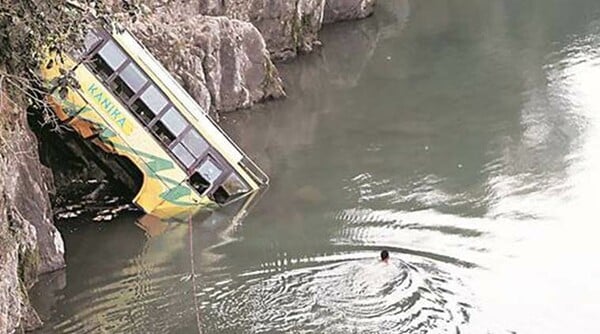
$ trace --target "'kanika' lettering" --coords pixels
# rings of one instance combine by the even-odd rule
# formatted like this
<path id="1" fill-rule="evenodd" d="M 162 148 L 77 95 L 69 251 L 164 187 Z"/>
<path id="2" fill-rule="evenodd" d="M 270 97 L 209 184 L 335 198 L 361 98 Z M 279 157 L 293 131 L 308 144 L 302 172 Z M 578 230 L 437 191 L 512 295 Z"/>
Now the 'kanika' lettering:
<path id="1" fill-rule="evenodd" d="M 88 93 L 92 94 L 94 99 L 102 106 L 106 114 L 109 116 L 122 128 L 125 126 L 126 119 L 121 113 L 118 109 L 118 107 L 113 104 L 102 92 L 98 90 L 98 88 L 93 82 L 88 88 Z"/>

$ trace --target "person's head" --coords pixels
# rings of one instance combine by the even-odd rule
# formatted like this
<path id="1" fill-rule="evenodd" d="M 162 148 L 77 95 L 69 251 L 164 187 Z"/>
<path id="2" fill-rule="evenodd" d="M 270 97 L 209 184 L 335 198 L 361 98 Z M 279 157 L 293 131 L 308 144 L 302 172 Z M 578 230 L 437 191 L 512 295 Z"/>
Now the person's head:
<path id="1" fill-rule="evenodd" d="M 387 250 L 382 250 L 380 254 L 381 260 L 382 261 L 387 262 L 389 258 L 389 254 Z"/>

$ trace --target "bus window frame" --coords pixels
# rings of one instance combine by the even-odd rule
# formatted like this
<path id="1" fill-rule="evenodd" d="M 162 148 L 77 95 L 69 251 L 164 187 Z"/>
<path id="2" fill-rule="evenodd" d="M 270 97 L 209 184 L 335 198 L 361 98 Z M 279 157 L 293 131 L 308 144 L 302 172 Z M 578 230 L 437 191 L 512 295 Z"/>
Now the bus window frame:
<path id="1" fill-rule="evenodd" d="M 222 169 L 222 173 L 212 182 L 210 186 L 205 193 L 211 196 L 214 192 L 226 179 L 233 172 L 235 172 L 233 168 L 229 163 L 225 162 L 219 153 L 210 145 L 201 158 L 200 157 L 194 164 L 192 164 L 188 170 L 188 177 L 186 178 L 186 182 L 197 170 L 206 160 L 211 159 L 218 163 L 219 167 Z"/>
<path id="2" fill-rule="evenodd" d="M 214 201 L 220 205 L 227 205 L 236 201 L 245 196 L 252 191 L 250 185 L 234 170 L 233 170 L 213 189 L 211 194 Z M 247 190 L 243 192 L 235 194 L 229 194 L 223 186 L 225 183 L 231 176 L 236 176 L 239 180 L 246 188 Z M 221 203 L 213 196 L 219 190 L 217 189 L 222 188 L 229 196 L 225 202 Z"/>
<path id="3" fill-rule="evenodd" d="M 98 29 L 93 32 L 102 40 L 90 50 L 85 50 L 81 57 L 81 62 L 87 70 L 91 72 L 98 81 L 102 83 L 109 93 L 127 109 L 147 132 L 149 132 L 156 141 L 162 148 L 179 166 L 186 175 L 185 182 L 189 183 L 190 177 L 194 174 L 201 164 L 209 158 L 218 163 L 219 167 L 223 170 L 219 176 L 202 195 L 207 195 L 212 198 L 213 194 L 233 172 L 235 174 L 235 168 L 227 161 L 222 157 L 221 153 L 216 150 L 205 137 L 173 103 L 171 99 L 157 83 L 105 29 Z M 127 58 L 108 78 L 101 78 L 90 64 L 90 62 L 108 42 L 113 42 L 123 53 Z M 123 99 L 120 95 L 114 92 L 111 85 L 119 75 L 131 62 L 147 77 L 147 82 L 133 95 L 127 100 Z M 167 102 L 163 108 L 158 112 L 150 122 L 145 123 L 137 113 L 132 110 L 132 106 L 150 86 L 154 86 Z M 196 130 L 198 134 L 208 146 L 202 154 L 187 168 L 183 162 L 179 160 L 173 150 L 183 139 L 186 134 L 192 130 Z M 171 107 L 174 108 L 187 124 L 181 133 L 168 145 L 164 143 L 152 128 L 169 111 Z M 242 182 L 246 183 L 242 177 Z"/>

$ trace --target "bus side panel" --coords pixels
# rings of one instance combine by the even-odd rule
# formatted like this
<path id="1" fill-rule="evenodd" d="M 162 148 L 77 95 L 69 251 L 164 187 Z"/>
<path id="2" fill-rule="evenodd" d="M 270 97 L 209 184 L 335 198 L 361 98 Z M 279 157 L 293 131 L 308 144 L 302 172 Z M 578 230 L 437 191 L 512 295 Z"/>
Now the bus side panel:
<path id="1" fill-rule="evenodd" d="M 166 153 L 152 136 L 105 88 L 84 66 L 79 66 L 75 72 L 77 80 L 81 86 L 81 90 L 75 91 L 71 88 L 63 100 L 57 91 L 51 96 L 58 118 L 73 117 L 69 123 L 82 137 L 87 138 L 96 134 L 104 145 L 100 146 L 105 150 L 109 149 L 113 153 L 125 156 L 131 160 L 144 174 L 144 181 L 141 189 L 135 199 L 136 204 L 149 213 L 153 212 L 157 207 L 187 210 L 204 202 L 200 196 L 184 182 L 186 175 Z M 57 65 L 50 69 L 42 68 L 42 74 L 48 83 L 60 75 Z M 65 68 L 73 67 L 74 63 L 68 59 Z"/>

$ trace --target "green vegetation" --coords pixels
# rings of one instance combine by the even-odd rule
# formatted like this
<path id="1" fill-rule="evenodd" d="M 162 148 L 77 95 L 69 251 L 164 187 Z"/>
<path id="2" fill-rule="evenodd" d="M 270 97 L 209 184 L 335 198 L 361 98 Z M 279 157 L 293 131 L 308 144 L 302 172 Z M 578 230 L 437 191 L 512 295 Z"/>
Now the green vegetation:
<path id="1" fill-rule="evenodd" d="M 0 0 L 0 88 L 8 93 L 12 99 L 22 96 L 33 97 L 29 89 L 36 86 L 37 77 L 35 70 L 42 59 L 46 50 L 55 50 L 59 52 L 68 52 L 75 45 L 79 45 L 84 34 L 93 23 L 107 15 L 103 1 L 47 0 Z"/>

